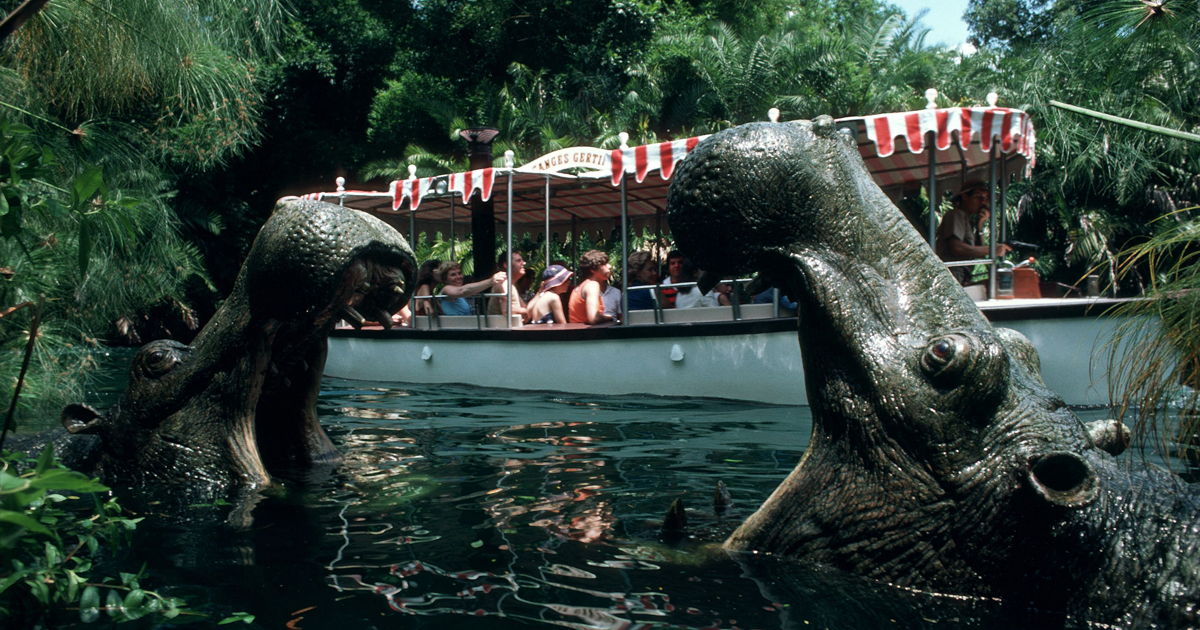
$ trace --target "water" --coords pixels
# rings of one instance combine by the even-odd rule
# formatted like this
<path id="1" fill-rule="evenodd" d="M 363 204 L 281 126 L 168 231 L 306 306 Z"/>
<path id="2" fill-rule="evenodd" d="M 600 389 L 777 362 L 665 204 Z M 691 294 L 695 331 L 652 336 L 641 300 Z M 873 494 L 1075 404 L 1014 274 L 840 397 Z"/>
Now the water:
<path id="1" fill-rule="evenodd" d="M 182 597 L 211 616 L 198 624 L 206 627 L 235 610 L 251 613 L 260 628 L 521 628 L 549 626 L 599 630 L 653 627 L 698 628 L 1062 627 L 1061 620 L 991 602 L 914 593 L 820 567 L 724 554 L 717 545 L 762 502 L 799 461 L 811 432 L 808 409 L 724 401 L 536 393 L 457 386 L 400 386 L 325 379 L 319 405 L 322 422 L 346 458 L 333 470 L 316 470 L 268 494 L 250 509 L 220 505 L 161 508 L 171 498 L 126 491 L 127 503 L 148 517 L 136 532 L 135 544 L 114 561 L 127 571 L 145 564 L 149 576 L 142 585 Z M 663 542 L 660 521 L 676 497 L 688 507 L 689 533 L 682 541 Z M 735 503 L 723 516 L 714 513 L 712 496 L 718 479 L 728 486 Z"/>

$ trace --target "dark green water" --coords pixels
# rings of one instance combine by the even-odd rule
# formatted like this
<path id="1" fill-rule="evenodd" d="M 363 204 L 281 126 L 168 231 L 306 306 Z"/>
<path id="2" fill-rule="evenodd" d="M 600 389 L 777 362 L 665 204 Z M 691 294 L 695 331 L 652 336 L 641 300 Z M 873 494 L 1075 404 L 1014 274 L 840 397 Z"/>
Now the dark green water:
<path id="1" fill-rule="evenodd" d="M 760 504 L 799 461 L 811 431 L 808 408 L 766 406 L 726 401 L 536 393 L 454 386 L 400 386 L 325 379 L 320 402 L 321 420 L 346 459 L 335 469 L 312 471 L 261 499 L 249 510 L 221 505 L 165 508 L 171 497 L 123 494 L 148 517 L 117 561 L 127 572 L 145 563 L 149 576 L 143 585 L 183 597 L 212 616 L 198 625 L 209 626 L 233 610 L 255 614 L 258 628 L 506 628 L 556 626 L 581 629 L 672 628 L 973 628 L 1062 627 L 1062 620 L 994 603 L 913 593 L 820 567 L 725 555 L 715 545 Z M 659 526 L 669 504 L 680 497 L 688 508 L 689 536 L 671 545 L 660 540 Z M 714 514 L 712 495 L 718 479 L 727 484 L 735 503 L 725 515 Z M 110 403 L 120 388 L 119 377 L 100 387 L 97 404 Z"/>

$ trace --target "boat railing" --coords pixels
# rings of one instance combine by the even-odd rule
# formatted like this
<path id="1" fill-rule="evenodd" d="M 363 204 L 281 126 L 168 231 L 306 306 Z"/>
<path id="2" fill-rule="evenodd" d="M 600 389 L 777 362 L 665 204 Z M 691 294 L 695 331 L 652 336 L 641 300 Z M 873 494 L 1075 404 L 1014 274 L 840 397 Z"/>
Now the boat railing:
<path id="1" fill-rule="evenodd" d="M 949 268 L 956 267 L 972 267 L 976 265 L 992 265 L 994 261 L 989 258 L 978 259 L 955 261 L 944 261 L 944 265 Z"/>
<path id="2" fill-rule="evenodd" d="M 669 290 L 689 290 L 697 286 L 696 281 L 666 285 L 643 285 L 631 286 L 628 290 L 649 290 L 656 295 L 653 309 L 630 311 L 623 324 L 632 326 L 655 325 L 693 322 L 711 322 L 768 319 L 795 316 L 793 312 L 782 306 L 778 289 L 772 289 L 772 300 L 768 303 L 744 302 L 741 291 L 736 289 L 729 292 L 730 306 L 694 307 L 684 309 L 662 308 L 667 301 L 663 293 Z M 414 328 L 431 330 L 444 329 L 507 329 L 504 315 L 488 315 L 486 308 L 488 298 L 506 298 L 506 293 L 485 293 L 465 297 L 473 306 L 473 314 L 466 316 L 440 314 L 438 307 L 420 309 L 422 314 L 413 316 L 412 324 Z M 415 310 L 417 303 L 450 297 L 441 294 L 429 296 L 416 296 L 412 298 Z M 725 279 L 720 282 L 740 287 L 748 286 L 750 278 Z"/>

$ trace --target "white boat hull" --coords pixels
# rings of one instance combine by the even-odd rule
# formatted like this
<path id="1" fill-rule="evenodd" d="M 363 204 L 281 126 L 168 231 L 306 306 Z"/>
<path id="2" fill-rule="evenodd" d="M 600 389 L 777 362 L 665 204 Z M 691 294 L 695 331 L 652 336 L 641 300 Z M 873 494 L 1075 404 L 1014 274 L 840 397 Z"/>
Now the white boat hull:
<path id="1" fill-rule="evenodd" d="M 733 322 L 559 331 L 523 330 L 336 331 L 332 337 L 325 375 L 356 380 L 398 383 L 462 383 L 490 387 L 616 395 L 639 394 L 720 398 L 786 405 L 808 404 L 795 319 L 760 322 Z M 1101 349 L 1116 324 L 1112 318 L 1060 313 L 1050 318 L 1045 311 L 1023 318 L 1022 304 L 1006 301 L 994 306 L 980 305 L 999 326 L 1013 328 L 1026 335 L 1038 349 L 1045 383 L 1072 405 L 1108 405 L 1107 356 Z M 1051 305 L 1048 301 L 1036 301 L 1042 311 Z"/>

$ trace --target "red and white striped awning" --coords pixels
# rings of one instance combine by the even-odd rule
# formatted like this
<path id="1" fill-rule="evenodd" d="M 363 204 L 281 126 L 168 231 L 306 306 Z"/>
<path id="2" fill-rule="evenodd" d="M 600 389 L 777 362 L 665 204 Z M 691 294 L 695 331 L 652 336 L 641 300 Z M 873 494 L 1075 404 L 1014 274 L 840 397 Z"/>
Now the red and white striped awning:
<path id="1" fill-rule="evenodd" d="M 475 195 L 485 201 L 493 199 L 497 220 L 506 221 L 510 176 L 513 199 L 513 224 L 543 224 L 546 220 L 546 194 L 550 195 L 550 223 L 558 225 L 601 219 L 612 219 L 621 217 L 620 184 L 625 179 L 628 212 L 630 217 L 648 217 L 664 211 L 669 182 L 677 165 L 706 135 L 654 144 L 603 151 L 587 148 L 579 153 L 591 163 L 586 171 L 574 174 L 544 169 L 546 155 L 531 161 L 526 166 L 515 168 L 490 168 L 436 176 L 393 181 L 387 192 L 349 191 L 306 194 L 303 198 L 339 203 L 385 216 L 415 214 L 415 218 L 423 222 L 449 221 L 454 214 L 461 219 L 469 213 L 464 208 Z M 605 162 L 596 165 L 602 154 Z"/>
<path id="2" fill-rule="evenodd" d="M 940 181 L 955 177 L 984 176 L 995 147 L 999 166 L 1007 174 L 1027 175 L 1035 162 L 1035 134 L 1029 114 L 1020 110 L 997 107 L 970 107 L 964 108 L 930 109 L 837 119 L 838 127 L 854 132 L 861 154 L 877 184 L 884 190 L 923 183 L 928 180 L 930 157 L 927 144 L 931 134 L 935 151 L 936 179 Z"/>

